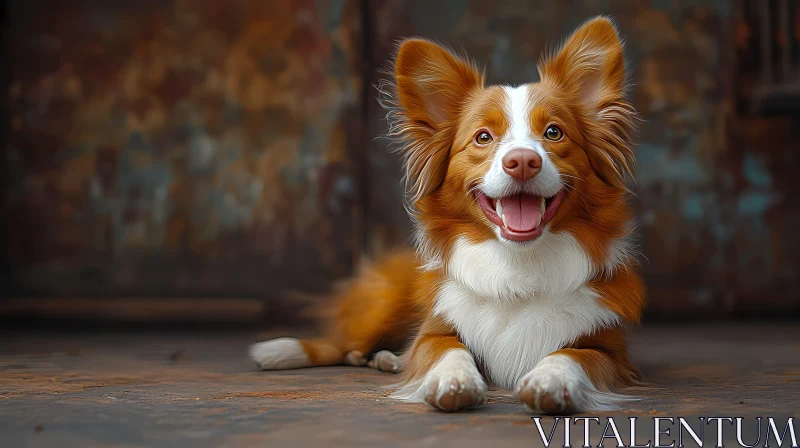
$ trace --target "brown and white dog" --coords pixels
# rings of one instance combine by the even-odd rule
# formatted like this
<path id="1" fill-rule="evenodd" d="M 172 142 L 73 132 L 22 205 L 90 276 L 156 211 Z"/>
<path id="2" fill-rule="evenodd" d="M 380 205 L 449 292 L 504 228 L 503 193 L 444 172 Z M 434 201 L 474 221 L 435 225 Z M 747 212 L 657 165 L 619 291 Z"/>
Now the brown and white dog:
<path id="1" fill-rule="evenodd" d="M 536 412 L 559 413 L 614 409 L 625 397 L 616 393 L 638 382 L 639 373 L 628 359 L 623 324 L 639 322 L 645 299 L 645 286 L 636 272 L 625 177 L 632 173 L 631 134 L 636 111 L 625 100 L 624 50 L 615 28 L 606 17 L 586 21 L 557 52 L 539 64 L 540 82 L 515 86 L 485 86 L 483 76 L 472 63 L 431 42 L 414 38 L 401 43 L 395 60 L 393 89 L 387 98 L 392 125 L 389 134 L 401 140 L 412 215 L 417 225 L 417 250 L 396 253 L 363 270 L 337 298 L 338 310 L 326 337 L 313 340 L 281 338 L 252 345 L 250 355 L 264 370 L 333 365 L 367 365 L 389 372 L 403 371 L 406 378 L 394 397 L 424 402 L 448 412 L 480 405 L 487 398 L 487 382 L 514 390 L 517 398 Z"/>

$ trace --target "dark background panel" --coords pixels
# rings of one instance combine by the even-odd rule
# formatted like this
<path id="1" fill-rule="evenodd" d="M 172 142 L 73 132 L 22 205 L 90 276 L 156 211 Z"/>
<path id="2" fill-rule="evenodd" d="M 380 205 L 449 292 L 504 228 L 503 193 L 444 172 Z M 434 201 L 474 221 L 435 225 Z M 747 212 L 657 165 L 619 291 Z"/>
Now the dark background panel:
<path id="1" fill-rule="evenodd" d="M 12 63 L 9 96 L 11 133 L 4 156 L 9 176 L 4 179 L 11 289 L 14 294 L 61 295 L 153 295 L 273 296 L 285 288 L 321 289 L 329 279 L 349 273 L 359 249 L 360 229 L 358 161 L 363 148 L 360 11 L 357 2 L 269 1 L 179 1 L 96 2 L 11 1 L 9 53 Z"/>
<path id="2" fill-rule="evenodd" d="M 56 2 L 11 1 L 7 6 L 8 136 L 3 164 L 5 251 L 3 274 L 4 298 L 43 296 L 69 304 L 70 297 L 119 298 L 253 297 L 277 309 L 303 294 L 324 291 L 333 280 L 348 276 L 363 254 L 373 257 L 409 241 L 411 225 L 403 207 L 401 169 L 385 138 L 386 121 L 375 96 L 398 39 L 416 35 L 446 42 L 473 56 L 491 83 L 517 84 L 537 80 L 536 61 L 584 20 L 599 13 L 613 16 L 625 41 L 631 76 L 631 99 L 641 114 L 635 203 L 643 253 L 642 266 L 650 291 L 649 318 L 784 316 L 800 311 L 800 254 L 798 190 L 798 130 L 800 27 L 797 1 L 508 1 L 495 3 L 469 0 L 233 1 Z"/>

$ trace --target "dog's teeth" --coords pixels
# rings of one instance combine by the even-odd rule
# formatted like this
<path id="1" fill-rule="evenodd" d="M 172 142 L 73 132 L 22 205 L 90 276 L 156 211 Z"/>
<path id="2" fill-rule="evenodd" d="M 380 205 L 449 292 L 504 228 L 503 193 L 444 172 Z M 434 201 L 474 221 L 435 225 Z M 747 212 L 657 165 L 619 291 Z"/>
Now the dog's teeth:
<path id="1" fill-rule="evenodd" d="M 495 206 L 496 212 L 497 214 L 502 216 L 503 212 L 503 210 L 501 200 L 497 199 L 496 202 Z"/>
<path id="2" fill-rule="evenodd" d="M 504 213 L 503 215 L 502 213 L 501 217 L 503 224 L 506 229 L 508 229 L 508 227 L 506 221 Z"/>
<path id="3" fill-rule="evenodd" d="M 542 220 L 543 214 L 540 214 L 538 217 L 536 227 L 538 228 L 540 225 Z"/>
<path id="4" fill-rule="evenodd" d="M 542 216 L 545 213 L 546 209 L 546 202 L 544 197 L 542 197 L 541 199 L 540 208 Z"/>

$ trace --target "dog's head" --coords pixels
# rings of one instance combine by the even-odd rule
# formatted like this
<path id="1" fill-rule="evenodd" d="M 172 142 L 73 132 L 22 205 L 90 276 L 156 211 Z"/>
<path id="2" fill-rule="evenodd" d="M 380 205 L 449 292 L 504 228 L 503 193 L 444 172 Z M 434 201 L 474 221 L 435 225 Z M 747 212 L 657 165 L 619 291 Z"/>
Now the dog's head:
<path id="1" fill-rule="evenodd" d="M 602 260 L 608 242 L 626 232 L 629 213 L 624 203 L 626 193 L 625 176 L 630 173 L 632 159 L 630 136 L 636 111 L 624 100 L 625 72 L 622 44 L 610 20 L 600 17 L 587 22 L 577 30 L 554 56 L 544 58 L 539 65 L 540 82 L 513 87 L 484 85 L 484 77 L 471 62 L 428 40 L 408 39 L 400 45 L 395 64 L 395 94 L 391 134 L 401 140 L 411 206 L 426 245 L 440 255 L 445 254 L 456 238 L 464 236 L 475 242 L 497 239 L 519 249 L 532 245 L 546 234 L 569 230 L 592 256 Z"/>

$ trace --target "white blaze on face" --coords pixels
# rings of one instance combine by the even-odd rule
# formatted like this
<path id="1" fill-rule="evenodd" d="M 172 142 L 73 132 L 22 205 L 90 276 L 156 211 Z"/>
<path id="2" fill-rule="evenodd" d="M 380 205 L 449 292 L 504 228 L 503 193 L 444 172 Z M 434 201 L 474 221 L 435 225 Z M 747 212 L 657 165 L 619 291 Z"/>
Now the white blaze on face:
<path id="1" fill-rule="evenodd" d="M 484 175 L 481 190 L 488 196 L 492 198 L 498 198 L 521 192 L 546 197 L 554 196 L 561 188 L 560 178 L 558 170 L 541 144 L 542 136 L 534 134 L 530 127 L 530 112 L 533 107 L 530 100 L 528 84 L 517 87 L 503 87 L 506 97 L 505 113 L 509 123 L 509 127 L 501 139 L 488 172 Z M 502 159 L 510 150 L 522 148 L 537 152 L 542 160 L 542 168 L 539 174 L 534 178 L 522 185 L 510 176 L 503 170 Z"/>

